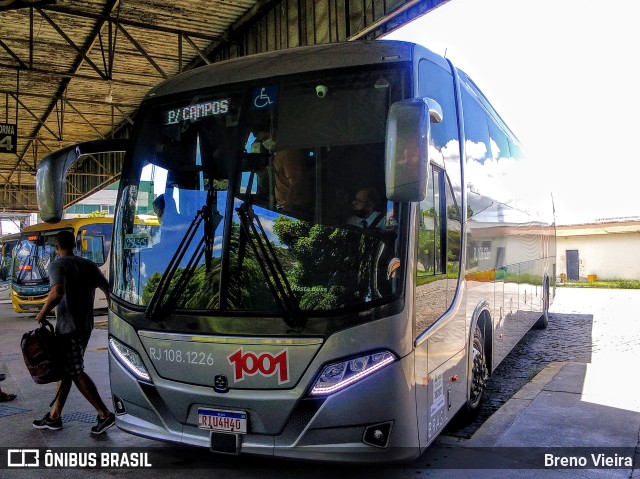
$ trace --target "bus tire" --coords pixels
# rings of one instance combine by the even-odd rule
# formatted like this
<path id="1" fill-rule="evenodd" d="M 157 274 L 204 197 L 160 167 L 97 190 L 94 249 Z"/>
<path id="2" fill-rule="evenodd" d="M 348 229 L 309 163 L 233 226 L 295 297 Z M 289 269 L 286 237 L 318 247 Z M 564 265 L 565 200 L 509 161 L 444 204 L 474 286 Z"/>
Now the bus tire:
<path id="1" fill-rule="evenodd" d="M 541 317 L 537 321 L 534 325 L 534 329 L 544 329 L 548 326 L 549 320 L 549 308 L 550 304 L 549 295 L 549 281 L 547 277 L 544 282 L 543 297 L 543 309 Z"/>
<path id="2" fill-rule="evenodd" d="M 483 329 L 484 322 L 482 323 L 477 323 L 475 327 L 471 348 L 472 355 L 468 399 L 464 406 L 465 412 L 469 415 L 475 414 L 478 410 L 483 397 L 489 375 L 486 355 L 485 340 Z"/>

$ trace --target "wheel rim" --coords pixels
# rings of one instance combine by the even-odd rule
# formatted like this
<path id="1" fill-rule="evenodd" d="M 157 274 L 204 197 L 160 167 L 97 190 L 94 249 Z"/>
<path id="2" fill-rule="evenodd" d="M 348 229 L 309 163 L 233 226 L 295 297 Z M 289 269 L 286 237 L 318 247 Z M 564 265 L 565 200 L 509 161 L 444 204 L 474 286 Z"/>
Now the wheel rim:
<path id="1" fill-rule="evenodd" d="M 484 355 L 484 349 L 480 339 L 477 335 L 473 341 L 472 356 L 473 354 L 472 363 L 470 398 L 469 403 L 472 408 L 475 408 L 479 403 L 486 385 L 487 371 L 486 361 Z"/>

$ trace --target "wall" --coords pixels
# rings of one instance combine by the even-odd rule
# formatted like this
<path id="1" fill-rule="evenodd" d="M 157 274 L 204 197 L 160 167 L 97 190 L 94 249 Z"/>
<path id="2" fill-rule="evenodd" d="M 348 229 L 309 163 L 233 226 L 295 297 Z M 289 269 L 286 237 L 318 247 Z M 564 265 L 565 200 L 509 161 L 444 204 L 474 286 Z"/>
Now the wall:
<path id="1" fill-rule="evenodd" d="M 586 280 L 588 275 L 597 275 L 598 279 L 622 279 L 635 280 L 640 279 L 640 256 L 638 252 L 640 245 L 640 233 L 628 233 L 626 234 L 606 234 L 598 235 L 557 237 L 557 246 L 558 274 L 567 273 L 566 266 L 566 250 L 579 250 L 580 279 Z"/>

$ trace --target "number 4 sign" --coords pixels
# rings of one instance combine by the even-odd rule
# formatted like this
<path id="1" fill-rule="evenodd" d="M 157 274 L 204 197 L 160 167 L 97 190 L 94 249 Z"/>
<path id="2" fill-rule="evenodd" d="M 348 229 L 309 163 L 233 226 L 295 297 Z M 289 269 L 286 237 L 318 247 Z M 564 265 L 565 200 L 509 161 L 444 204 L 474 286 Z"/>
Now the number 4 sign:
<path id="1" fill-rule="evenodd" d="M 0 153 L 17 153 L 17 132 L 16 124 L 0 123 Z"/>

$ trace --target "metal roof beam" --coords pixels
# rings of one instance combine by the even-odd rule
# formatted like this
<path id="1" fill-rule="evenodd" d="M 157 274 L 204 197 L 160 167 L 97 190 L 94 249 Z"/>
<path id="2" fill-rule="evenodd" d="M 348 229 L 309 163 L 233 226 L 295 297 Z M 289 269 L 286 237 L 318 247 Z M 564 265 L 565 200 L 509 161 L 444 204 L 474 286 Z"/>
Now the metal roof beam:
<path id="1" fill-rule="evenodd" d="M 118 28 L 127 38 L 131 43 L 147 60 L 161 75 L 164 79 L 168 78 L 167 74 L 163 70 L 134 38 L 122 25 L 118 24 Z"/>
<path id="2" fill-rule="evenodd" d="M 94 105 L 113 105 L 117 107 L 115 108 L 121 107 L 136 108 L 140 105 L 136 104 L 118 103 L 116 106 L 115 103 L 109 103 L 105 101 L 98 101 L 90 99 L 84 99 L 76 97 L 67 97 L 65 96 L 56 98 L 55 97 L 56 101 L 60 100 L 64 98 L 65 101 L 71 101 L 75 103 L 82 103 Z M 45 98 L 49 101 L 52 97 L 51 95 L 34 93 L 30 92 L 20 91 L 20 97 L 28 97 Z M 4 94 L 11 95 L 15 94 L 15 91 L 3 90 L 0 89 L 0 95 Z M 20 138 L 30 138 L 25 136 Z M 123 112 L 119 110 L 121 113 Z"/>
<path id="3" fill-rule="evenodd" d="M 32 112 L 30 108 L 23 103 L 16 94 L 10 93 L 9 95 L 23 108 L 43 127 L 53 136 L 56 141 L 61 141 L 61 137 L 52 131 L 36 114 Z"/>
<path id="4" fill-rule="evenodd" d="M 74 48 L 80 57 L 99 74 L 102 79 L 107 80 L 109 79 L 106 73 L 101 70 L 85 53 L 91 49 L 84 51 L 74 43 L 72 39 L 47 15 L 40 9 L 36 8 L 35 10 L 49 23 L 72 48 Z"/>
<path id="5" fill-rule="evenodd" d="M 77 73 L 61 72 L 35 68 L 27 68 L 26 70 L 16 65 L 0 64 L 0 68 L 4 68 L 37 74 L 60 77 L 63 79 L 69 80 L 74 78 L 93 81 L 99 80 L 98 78 L 91 76 Z M 120 80 L 114 79 L 108 80 L 113 84 L 119 84 L 137 86 L 148 88 L 154 86 L 157 82 L 157 78 L 150 77 L 150 83 L 144 83 L 127 80 Z M 50 96 L 46 98 L 52 98 Z"/>
<path id="6" fill-rule="evenodd" d="M 70 78 L 63 78 L 54 97 L 43 114 L 40 122 L 33 132 L 33 136 L 37 137 L 41 127 L 53 111 L 58 100 L 56 99 L 61 97 L 69 84 Z M 98 38 L 99 33 L 102 29 L 104 22 L 99 22 L 87 39 L 85 52 L 89 52 Z M 78 72 L 87 53 L 79 55 L 70 70 L 74 73 Z M 20 161 L 24 161 L 23 158 L 31 146 L 32 142 L 30 141 L 25 147 L 15 166 L 15 171 L 8 176 L 10 181 L 18 168 Z M 111 12 L 115 6 L 119 3 L 119 0 L 109 0 L 105 6 L 105 11 Z"/>
<path id="7" fill-rule="evenodd" d="M 131 124 L 129 125 L 134 125 L 134 121 L 130 118 L 128 114 L 121 109 L 118 105 L 114 104 L 112 104 L 112 107 L 116 109 L 124 118 L 124 120 Z"/>
<path id="8" fill-rule="evenodd" d="M 182 35 L 182 39 L 183 37 L 193 48 L 199 56 L 207 65 L 211 64 L 211 62 L 207 57 L 204 52 L 202 52 L 194 42 L 186 35 Z"/>
<path id="9" fill-rule="evenodd" d="M 64 103 L 73 109 L 75 113 L 79 115 L 100 137 L 101 139 L 105 139 L 105 137 L 88 119 L 70 102 L 66 99 L 63 99 Z"/>
<path id="10" fill-rule="evenodd" d="M 28 66 L 4 43 L 0 38 L 0 47 L 1 47 L 18 63 L 18 67 L 22 69 L 28 69 Z"/>
<path id="11" fill-rule="evenodd" d="M 68 7 L 50 5 L 38 7 L 39 9 L 53 11 L 69 15 L 99 20 L 103 22 L 116 22 L 121 25 L 131 26 L 142 29 L 180 35 L 180 34 L 187 35 L 194 38 L 198 38 L 211 41 L 224 41 L 220 36 L 209 35 L 198 32 L 188 31 L 168 27 L 154 26 L 139 21 L 116 18 L 109 15 L 104 15 L 81 11 Z"/>
<path id="12" fill-rule="evenodd" d="M 203 53 L 209 59 L 215 51 L 224 46 L 236 43 L 233 39 L 236 34 L 243 29 L 248 28 L 266 13 L 271 10 L 274 6 L 281 3 L 281 0 L 258 0 L 252 8 L 243 15 L 227 29 L 224 36 L 215 40 L 207 47 Z M 190 70 L 200 66 L 198 58 L 194 58 L 184 69 L 184 71 Z"/>

